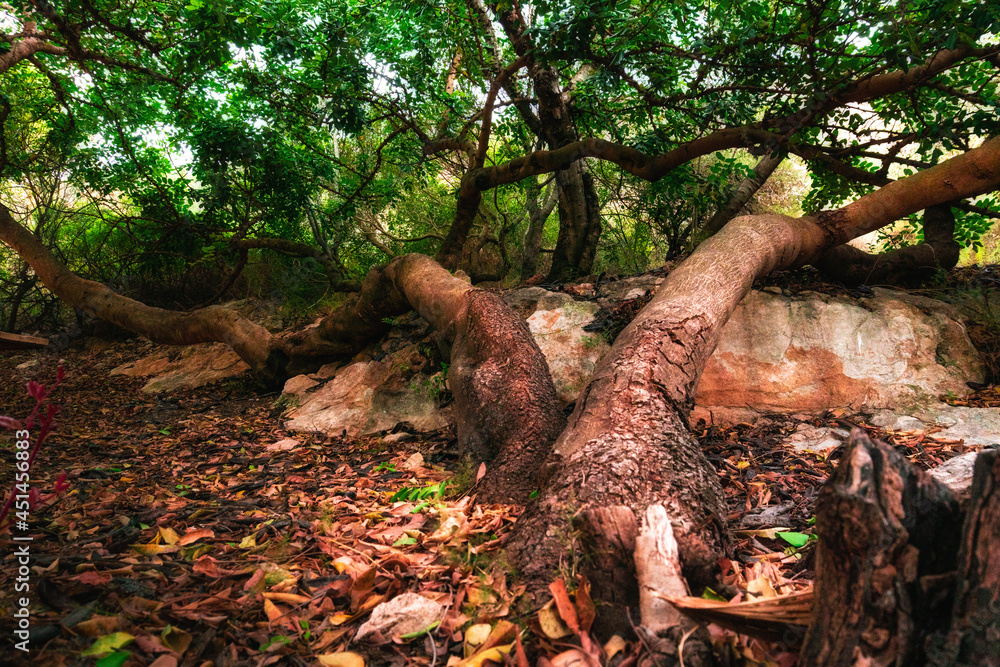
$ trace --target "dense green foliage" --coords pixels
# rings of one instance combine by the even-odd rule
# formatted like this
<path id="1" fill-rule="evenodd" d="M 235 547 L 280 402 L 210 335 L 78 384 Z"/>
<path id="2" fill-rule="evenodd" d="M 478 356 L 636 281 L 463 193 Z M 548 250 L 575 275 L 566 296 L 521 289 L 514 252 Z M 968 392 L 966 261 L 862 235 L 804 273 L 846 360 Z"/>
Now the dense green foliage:
<path id="1" fill-rule="evenodd" d="M 486 167 L 554 146 L 552 118 L 567 120 L 575 138 L 599 137 L 655 155 L 725 128 L 751 127 L 772 133 L 766 144 L 748 139 L 746 148 L 703 155 L 650 184 L 623 173 L 615 164 L 593 164 L 603 227 L 595 268 L 636 272 L 701 240 L 698 231 L 767 150 L 794 155 L 806 163 L 812 188 L 800 203 L 786 168 L 776 208 L 788 212 L 826 209 L 964 149 L 1000 129 L 999 5 L 968 0 L 772 2 L 603 1 L 545 0 L 533 5 L 473 0 L 263 0 L 33 0 L 26 9 L 0 4 L 0 58 L 11 58 L 30 41 L 47 47 L 0 67 L 0 199 L 77 272 L 161 305 L 186 308 L 221 295 L 220 286 L 265 297 L 274 289 L 320 298 L 328 280 L 358 279 L 393 252 L 436 252 L 456 216 L 456 192 L 462 177 L 476 165 L 476 143 L 484 141 Z M 495 188 L 484 195 L 461 262 L 471 274 L 516 280 L 529 222 L 528 207 L 544 200 L 543 179 Z M 0 328 L 29 328 L 54 311 L 23 264 L 3 255 L 0 276 L 4 302 Z M 866 102 L 844 98 L 876 74 L 917 72 L 938 53 L 957 51 L 953 66 Z M 958 241 L 973 246 L 990 225 L 988 211 L 1000 208 L 995 196 L 959 213 Z M 542 248 L 551 249 L 563 220 L 556 209 L 543 230 Z M 296 242 L 279 253 L 253 246 L 261 238 Z M 482 129 L 490 87 L 498 89 L 491 127 Z M 522 64 L 503 85 L 493 83 L 520 55 Z M 540 73 L 551 77 L 551 91 L 541 89 Z"/>

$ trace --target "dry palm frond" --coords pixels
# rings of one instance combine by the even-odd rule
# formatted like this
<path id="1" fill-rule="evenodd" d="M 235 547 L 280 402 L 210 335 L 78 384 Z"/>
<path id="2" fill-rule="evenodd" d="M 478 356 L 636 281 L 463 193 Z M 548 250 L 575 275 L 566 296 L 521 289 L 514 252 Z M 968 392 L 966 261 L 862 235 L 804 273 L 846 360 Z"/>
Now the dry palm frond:
<path id="1" fill-rule="evenodd" d="M 770 641 L 787 641 L 792 637 L 801 639 L 810 619 L 814 591 L 810 588 L 796 593 L 732 604 L 725 602 L 692 597 L 659 596 L 668 601 L 685 614 L 700 622 L 715 624 L 738 633 Z"/>

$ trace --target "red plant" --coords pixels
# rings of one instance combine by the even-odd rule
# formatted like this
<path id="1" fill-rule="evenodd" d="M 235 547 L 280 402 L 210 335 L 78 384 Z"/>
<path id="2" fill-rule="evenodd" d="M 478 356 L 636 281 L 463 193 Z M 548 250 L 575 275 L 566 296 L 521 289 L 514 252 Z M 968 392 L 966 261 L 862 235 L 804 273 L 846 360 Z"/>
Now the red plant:
<path id="1" fill-rule="evenodd" d="M 16 469 L 28 472 L 37 455 L 40 448 L 55 426 L 55 417 L 60 408 L 49 401 L 51 394 L 62 382 L 65 377 L 65 369 L 60 364 L 58 368 L 55 383 L 48 387 L 35 381 L 29 381 L 26 386 L 27 394 L 35 400 L 35 405 L 27 418 L 23 423 L 9 416 L 0 416 L 0 427 L 15 430 L 19 442 L 30 442 L 30 431 L 37 425 L 40 429 L 31 448 L 18 447 L 17 463 Z M 53 492 L 43 497 L 37 488 L 31 488 L 28 492 L 28 509 L 33 509 L 61 494 L 70 486 L 65 480 L 67 473 L 62 473 L 56 481 Z M 10 522 L 6 518 L 19 491 L 18 476 L 15 476 L 15 483 L 7 500 L 0 512 L 0 533 L 8 528 Z M 20 456 L 20 452 L 27 452 L 27 458 Z M 40 416 L 44 405 L 44 414 Z M 22 479 L 31 479 L 28 475 Z"/>

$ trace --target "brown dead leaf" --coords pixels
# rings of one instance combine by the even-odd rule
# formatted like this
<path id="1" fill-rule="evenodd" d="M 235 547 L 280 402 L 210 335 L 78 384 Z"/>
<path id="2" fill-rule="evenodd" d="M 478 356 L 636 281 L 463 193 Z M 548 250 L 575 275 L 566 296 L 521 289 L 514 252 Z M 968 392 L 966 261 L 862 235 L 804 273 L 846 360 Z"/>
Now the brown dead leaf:
<path id="1" fill-rule="evenodd" d="M 149 667 L 177 667 L 179 661 L 174 656 L 168 655 L 161 655 L 150 664 Z"/>
<path id="2" fill-rule="evenodd" d="M 71 578 L 84 584 L 98 586 L 106 585 L 111 582 L 112 578 L 111 574 L 90 570 L 73 577 Z"/>
<path id="3" fill-rule="evenodd" d="M 160 641 L 164 647 L 175 652 L 179 655 L 183 655 L 189 647 L 193 639 L 192 635 L 180 629 L 173 626 L 168 626 L 161 632 Z"/>
<path id="4" fill-rule="evenodd" d="M 179 539 L 178 544 L 180 546 L 186 546 L 203 539 L 216 537 L 214 531 L 207 529 L 201 529 L 199 530 L 193 530 L 189 531 Z"/>
<path id="5" fill-rule="evenodd" d="M 575 608 L 570 599 L 565 584 L 562 579 L 558 579 L 549 584 L 549 589 L 553 596 L 553 599 L 560 616 L 570 630 L 577 634 L 581 631 L 580 625 Z"/>
<path id="6" fill-rule="evenodd" d="M 317 658 L 323 667 L 365 667 L 365 662 L 362 656 L 356 653 L 344 651 L 346 652 L 331 653 L 318 655 Z"/>
<path id="7" fill-rule="evenodd" d="M 95 616 L 76 625 L 73 629 L 89 637 L 98 637 L 110 634 L 119 630 L 122 626 L 120 617 L 114 616 Z"/>

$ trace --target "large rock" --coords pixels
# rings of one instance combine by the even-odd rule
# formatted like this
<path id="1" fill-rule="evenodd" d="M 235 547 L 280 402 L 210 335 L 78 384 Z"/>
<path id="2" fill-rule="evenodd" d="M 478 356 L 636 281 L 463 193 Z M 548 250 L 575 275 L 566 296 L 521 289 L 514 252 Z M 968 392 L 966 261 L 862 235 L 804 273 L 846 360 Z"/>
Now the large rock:
<path id="1" fill-rule="evenodd" d="M 937 403 L 939 394 L 967 394 L 966 381 L 982 381 L 983 366 L 954 309 L 946 303 L 877 288 L 873 298 L 855 299 L 805 292 L 793 296 L 753 291 L 742 301 L 723 330 L 720 343 L 707 364 L 697 391 L 695 418 L 705 418 L 716 423 L 745 420 L 763 412 L 816 412 L 832 408 L 917 410 Z"/>
<path id="2" fill-rule="evenodd" d="M 345 431 L 351 436 L 375 433 L 391 429 L 405 421 L 418 430 L 429 431 L 445 427 L 449 422 L 449 411 L 438 408 L 436 399 L 441 386 L 420 374 L 408 373 L 406 361 L 416 347 L 378 361 L 359 361 L 338 370 L 333 378 L 311 393 L 302 396 L 300 405 L 290 412 L 286 426 L 292 430 L 340 434 Z"/>
<path id="3" fill-rule="evenodd" d="M 599 307 L 597 303 L 569 299 L 553 309 L 538 309 L 527 320 L 530 329 L 548 364 L 556 389 L 557 397 L 564 403 L 573 402 L 592 376 L 598 362 L 609 349 L 609 345 L 599 333 L 588 333 L 583 330 L 583 326 L 591 322 Z M 539 306 L 544 305 L 544 301 L 539 301 Z"/>
<path id="4" fill-rule="evenodd" d="M 214 343 L 185 346 L 187 347 L 162 349 L 135 362 L 126 363 L 110 371 L 110 375 L 123 375 L 137 377 L 151 377 L 141 390 L 145 393 L 156 393 L 195 388 L 243 373 L 250 369 L 231 348 L 221 343 Z"/>

